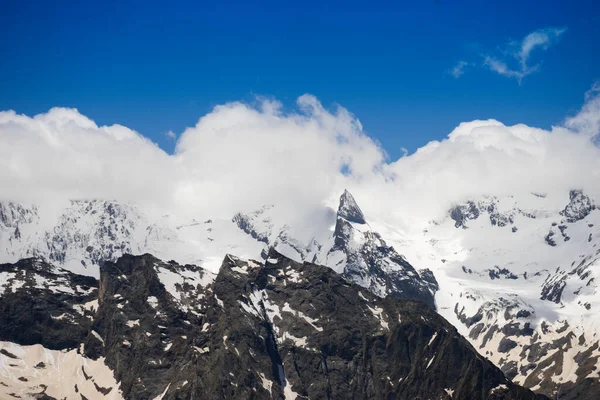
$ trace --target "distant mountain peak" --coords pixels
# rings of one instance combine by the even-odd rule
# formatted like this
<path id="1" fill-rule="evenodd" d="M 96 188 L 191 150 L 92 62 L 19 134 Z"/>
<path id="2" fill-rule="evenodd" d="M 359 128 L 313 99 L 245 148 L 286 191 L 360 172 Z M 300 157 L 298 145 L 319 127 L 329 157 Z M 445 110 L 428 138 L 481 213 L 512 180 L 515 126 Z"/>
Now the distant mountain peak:
<path id="1" fill-rule="evenodd" d="M 366 219 L 365 221 L 364 215 L 351 193 L 347 190 L 341 195 L 337 216 L 347 220 L 350 222 L 361 224 L 366 224 Z"/>

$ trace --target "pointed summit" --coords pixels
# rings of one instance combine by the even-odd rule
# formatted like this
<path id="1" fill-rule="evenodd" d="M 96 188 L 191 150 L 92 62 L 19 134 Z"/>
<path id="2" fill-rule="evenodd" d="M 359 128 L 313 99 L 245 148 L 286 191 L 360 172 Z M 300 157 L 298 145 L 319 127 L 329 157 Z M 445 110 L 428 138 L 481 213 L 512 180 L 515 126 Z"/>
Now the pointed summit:
<path id="1" fill-rule="evenodd" d="M 366 224 L 366 221 L 362 212 L 352 195 L 351 195 L 346 189 L 342 195 L 341 194 L 337 215 L 345 219 L 350 222 L 361 224 Z"/>

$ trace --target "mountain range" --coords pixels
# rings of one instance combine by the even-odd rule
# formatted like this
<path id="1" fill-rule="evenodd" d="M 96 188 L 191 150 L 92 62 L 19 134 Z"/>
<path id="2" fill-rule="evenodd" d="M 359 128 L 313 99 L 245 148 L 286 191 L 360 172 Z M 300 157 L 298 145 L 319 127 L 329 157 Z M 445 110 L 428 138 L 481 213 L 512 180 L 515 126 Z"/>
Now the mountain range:
<path id="1" fill-rule="evenodd" d="M 50 209 L 39 204 L 0 202 L 0 263 L 0 308 L 2 312 L 0 394 L 46 398 L 213 398 L 527 398 L 594 399 L 600 393 L 598 297 L 597 277 L 600 264 L 600 214 L 593 199 L 576 189 L 560 194 L 531 193 L 518 196 L 482 196 L 451 207 L 443 218 L 432 219 L 417 233 L 365 216 L 354 197 L 345 190 L 335 208 L 324 205 L 311 221 L 296 226 L 275 203 L 225 219 L 183 220 L 174 214 L 161 215 L 134 204 L 97 200 L 78 200 Z M 70 384 L 56 386 L 57 377 Z"/>

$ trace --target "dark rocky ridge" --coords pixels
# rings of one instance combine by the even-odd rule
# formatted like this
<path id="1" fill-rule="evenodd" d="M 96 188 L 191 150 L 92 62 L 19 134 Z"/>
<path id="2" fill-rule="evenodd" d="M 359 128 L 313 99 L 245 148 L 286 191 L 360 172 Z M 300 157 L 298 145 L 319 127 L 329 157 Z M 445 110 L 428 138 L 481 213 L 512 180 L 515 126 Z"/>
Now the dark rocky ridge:
<path id="1" fill-rule="evenodd" d="M 264 265 L 227 256 L 215 280 L 205 285 L 175 284 L 176 292 L 164 280 L 163 273 L 202 274 L 201 268 L 163 262 L 151 256 L 123 256 L 115 263 L 108 262 L 102 267 L 99 289 L 66 298 L 64 294 L 46 288 L 41 305 L 49 309 L 51 303 L 81 304 L 98 295 L 98 312 L 80 317 L 81 329 L 74 340 L 68 331 L 74 324 L 66 319 L 52 320 L 61 326 L 56 336 L 70 339 L 49 341 L 45 336 L 40 341 L 55 348 L 77 346 L 78 339 L 85 343 L 85 355 L 91 357 L 105 356 L 107 365 L 112 368 L 126 398 L 151 399 L 164 393 L 164 399 L 267 399 L 271 398 L 352 399 L 426 399 L 533 399 L 539 397 L 507 380 L 500 370 L 478 354 L 456 329 L 431 309 L 420 303 L 390 297 L 382 299 L 349 282 L 328 268 L 307 263 L 299 264 L 271 250 Z M 15 292 L 5 292 L 0 299 L 2 309 L 22 301 L 17 292 L 32 293 L 33 281 L 29 280 Z M 21 320 L 14 314 L 7 314 L 3 323 L 24 332 L 30 322 Z M 39 271 L 34 261 L 29 260 L 2 268 Z M 0 330 L 0 339 L 25 344 L 31 341 L 29 337 L 7 336 L 6 330 Z M 55 273 L 77 286 L 83 278 L 72 274 Z M 194 294 L 182 300 L 181 294 L 189 292 Z M 104 341 L 98 340 L 92 330 L 101 335 Z"/>
<path id="2" fill-rule="evenodd" d="M 75 348 L 85 339 L 89 332 L 94 307 L 93 303 L 97 296 L 98 281 L 93 278 L 74 274 L 37 259 L 30 258 L 21 260 L 14 264 L 0 264 L 0 273 L 8 277 L 6 286 L 0 289 L 0 340 L 15 342 L 24 345 L 40 344 L 49 349 Z"/>
<path id="3" fill-rule="evenodd" d="M 451 219 L 455 221 L 455 227 L 460 228 L 467 229 L 469 221 L 477 220 L 482 215 L 487 214 L 489 218 L 489 222 L 493 226 L 501 227 L 512 226 L 513 233 L 519 229 L 513 226 L 516 214 L 520 214 L 529 218 L 536 218 L 529 213 L 519 209 L 512 210 L 503 212 L 498 209 L 498 198 L 485 196 L 484 199 L 477 202 L 472 201 L 468 201 L 464 204 L 460 204 L 455 206 L 449 210 L 449 215 Z"/>

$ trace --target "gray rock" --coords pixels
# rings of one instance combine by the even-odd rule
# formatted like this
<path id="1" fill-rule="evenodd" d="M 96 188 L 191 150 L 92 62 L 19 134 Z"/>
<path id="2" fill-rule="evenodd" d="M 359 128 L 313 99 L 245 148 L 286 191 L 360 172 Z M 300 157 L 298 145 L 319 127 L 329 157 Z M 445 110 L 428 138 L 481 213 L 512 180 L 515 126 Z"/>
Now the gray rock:
<path id="1" fill-rule="evenodd" d="M 277 399 L 307 397 L 313 399 L 376 399 L 449 398 L 447 389 L 453 390 L 452 399 L 534 399 L 542 397 L 512 383 L 492 363 L 481 357 L 453 326 L 424 304 L 392 297 L 383 299 L 352 283 L 328 268 L 308 263 L 296 263 L 271 249 L 264 264 L 227 256 L 215 280 L 194 286 L 186 280 L 176 283 L 165 281 L 163 275 L 202 276 L 207 272 L 198 267 L 163 262 L 149 255 L 121 257 L 117 262 L 106 262 L 101 269 L 99 289 L 89 292 L 100 301 L 98 312 L 84 317 L 91 325 L 80 321 L 83 334 L 75 336 L 85 344 L 85 355 L 92 358 L 103 356 L 120 384 L 120 388 L 127 399 L 152 399 L 164 393 L 163 399 Z M 60 329 L 54 348 L 69 344 L 67 329 Z M 20 303 L 22 299 L 11 292 L 0 298 L 0 302 Z M 24 343 L 24 338 L 6 336 L 0 329 L 0 339 Z M 4 324 L 18 325 L 17 315 L 5 316 Z M 80 282 L 81 276 L 60 275 L 71 282 Z M 102 336 L 103 343 L 88 333 L 92 329 Z M 39 270 L 29 262 L 19 268 Z M 54 301 L 64 300 L 46 293 Z M 71 301 L 87 301 L 86 296 Z M 98 387 L 99 393 L 108 390 Z M 39 323 L 50 324 L 48 319 Z"/>

